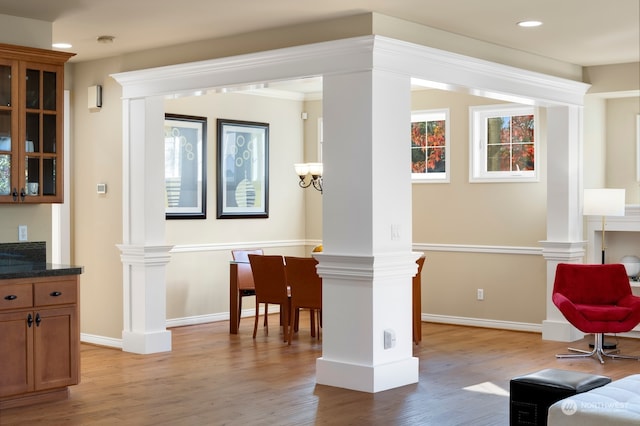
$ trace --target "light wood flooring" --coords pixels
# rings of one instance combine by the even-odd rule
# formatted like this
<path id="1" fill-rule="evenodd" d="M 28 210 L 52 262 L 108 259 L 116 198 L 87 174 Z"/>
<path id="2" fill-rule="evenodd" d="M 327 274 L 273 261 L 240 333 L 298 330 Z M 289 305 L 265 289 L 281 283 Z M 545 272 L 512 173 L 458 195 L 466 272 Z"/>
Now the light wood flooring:
<path id="1" fill-rule="evenodd" d="M 543 341 L 540 334 L 427 323 L 423 323 L 422 342 L 413 349 L 420 362 L 420 383 L 373 394 L 315 384 L 315 360 L 321 356 L 321 342 L 310 337 L 308 319 L 303 313 L 301 329 L 291 346 L 287 346 L 273 327 L 267 337 L 261 328 L 256 339 L 251 339 L 253 320 L 243 318 L 239 335 L 229 335 L 227 321 L 172 329 L 174 351 L 160 354 L 138 355 L 87 344 L 81 344 L 81 384 L 71 388 L 70 400 L 25 407 L 7 409 L 0 412 L 0 425 L 256 425 L 488 425 L 493 426 L 508 425 L 509 401 L 508 394 L 510 378 L 545 368 L 560 368 L 606 375 L 615 379 L 640 372 L 640 362 L 631 360 L 609 360 L 603 365 L 593 359 L 555 359 L 554 354 L 566 351 L 567 343 Z M 618 343 L 623 353 L 640 355 L 640 340 L 619 338 Z M 571 345 L 586 348 L 591 340 L 584 339 Z M 277 317 L 273 317 L 270 324 L 277 324 Z"/>

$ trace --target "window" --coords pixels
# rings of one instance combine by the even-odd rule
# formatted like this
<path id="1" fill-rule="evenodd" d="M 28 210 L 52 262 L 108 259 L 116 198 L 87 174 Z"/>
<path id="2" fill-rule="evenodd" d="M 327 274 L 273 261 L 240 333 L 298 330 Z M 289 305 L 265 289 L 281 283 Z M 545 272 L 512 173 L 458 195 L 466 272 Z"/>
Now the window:
<path id="1" fill-rule="evenodd" d="M 535 107 L 514 104 L 476 107 L 470 107 L 471 122 L 470 149 L 470 182 L 508 181 L 538 181 L 538 167 L 535 160 L 537 145 L 535 134 Z"/>
<path id="2" fill-rule="evenodd" d="M 449 109 L 412 112 L 411 120 L 411 172 L 413 182 L 449 182 L 450 163 L 448 159 L 449 155 Z"/>

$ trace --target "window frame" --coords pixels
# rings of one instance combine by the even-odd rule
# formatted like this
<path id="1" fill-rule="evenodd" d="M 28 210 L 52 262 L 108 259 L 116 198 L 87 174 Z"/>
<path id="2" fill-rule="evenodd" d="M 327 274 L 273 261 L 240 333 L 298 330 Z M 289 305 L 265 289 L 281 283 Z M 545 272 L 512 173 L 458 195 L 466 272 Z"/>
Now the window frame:
<path id="1" fill-rule="evenodd" d="M 426 172 L 417 173 L 411 172 L 411 177 L 412 183 L 450 183 L 451 164 L 450 129 L 450 112 L 448 108 L 439 109 L 419 110 L 411 112 L 411 124 L 418 122 L 422 122 L 445 121 L 445 126 L 444 135 L 445 139 L 445 143 L 443 147 L 445 152 L 445 170 L 442 172 Z M 413 147 L 410 148 L 413 152 Z"/>
<path id="2" fill-rule="evenodd" d="M 539 182 L 540 159 L 539 154 L 539 117 L 538 110 L 535 106 L 518 104 L 497 104 L 493 105 L 474 106 L 469 107 L 470 131 L 469 182 Z M 525 115 L 534 115 L 534 170 L 514 171 L 487 171 L 487 124 L 489 118 L 522 116 Z"/>

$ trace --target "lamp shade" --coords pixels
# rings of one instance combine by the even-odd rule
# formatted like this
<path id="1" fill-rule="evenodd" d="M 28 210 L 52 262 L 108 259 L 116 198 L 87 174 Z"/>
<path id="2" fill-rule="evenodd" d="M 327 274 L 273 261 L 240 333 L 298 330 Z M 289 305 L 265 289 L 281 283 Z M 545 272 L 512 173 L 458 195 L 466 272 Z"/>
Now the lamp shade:
<path id="1" fill-rule="evenodd" d="M 298 176 L 306 176 L 309 172 L 309 165 L 306 163 L 298 163 L 294 164 L 295 171 Z"/>
<path id="2" fill-rule="evenodd" d="M 323 164 L 321 163 L 308 163 L 309 169 L 309 173 L 314 176 L 322 176 L 323 172 Z"/>
<path id="3" fill-rule="evenodd" d="M 606 188 L 604 189 L 584 189 L 584 203 L 583 214 L 585 215 L 604 216 L 625 216 L 625 189 L 614 189 Z"/>

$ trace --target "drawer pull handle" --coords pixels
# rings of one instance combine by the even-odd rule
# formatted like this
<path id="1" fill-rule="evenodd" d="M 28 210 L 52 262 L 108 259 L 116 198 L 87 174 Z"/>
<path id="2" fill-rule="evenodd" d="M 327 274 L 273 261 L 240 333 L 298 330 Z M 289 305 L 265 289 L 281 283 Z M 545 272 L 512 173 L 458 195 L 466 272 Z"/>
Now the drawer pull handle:
<path id="1" fill-rule="evenodd" d="M 53 291 L 55 292 L 50 293 L 50 296 L 55 297 L 61 296 L 62 294 L 62 293 L 58 291 Z"/>
<path id="2" fill-rule="evenodd" d="M 9 295 L 4 297 L 5 300 L 9 300 L 10 301 L 15 300 L 19 297 L 15 295 Z"/>

